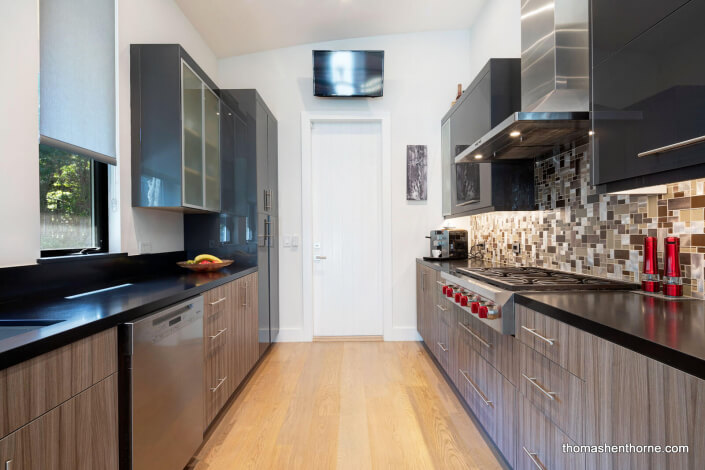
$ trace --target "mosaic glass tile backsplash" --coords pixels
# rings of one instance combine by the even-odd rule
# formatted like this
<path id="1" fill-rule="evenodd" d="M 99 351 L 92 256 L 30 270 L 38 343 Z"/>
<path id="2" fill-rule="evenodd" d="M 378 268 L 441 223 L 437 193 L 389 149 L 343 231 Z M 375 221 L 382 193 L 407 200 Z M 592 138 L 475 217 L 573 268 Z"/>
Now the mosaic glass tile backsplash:
<path id="1" fill-rule="evenodd" d="M 538 266 L 636 282 L 640 282 L 644 236 L 657 236 L 659 243 L 659 268 L 663 271 L 663 238 L 668 235 L 679 236 L 681 243 L 681 263 L 685 295 L 705 298 L 703 282 L 703 257 L 705 253 L 704 213 L 705 209 L 705 179 L 693 180 L 667 185 L 667 193 L 656 195 L 599 195 L 589 183 L 590 166 L 588 146 L 584 145 L 552 158 L 537 162 L 535 172 L 537 211 L 525 212 L 497 212 L 455 219 L 449 224 L 469 230 L 469 244 L 485 243 L 485 258 L 509 264 Z M 512 243 L 519 243 L 522 249 L 519 255 L 513 254 Z"/>

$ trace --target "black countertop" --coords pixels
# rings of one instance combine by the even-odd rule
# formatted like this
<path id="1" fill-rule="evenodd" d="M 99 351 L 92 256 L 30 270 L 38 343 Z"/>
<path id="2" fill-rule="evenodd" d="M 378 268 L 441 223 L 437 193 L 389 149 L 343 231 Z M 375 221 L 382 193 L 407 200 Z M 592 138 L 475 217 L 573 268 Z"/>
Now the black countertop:
<path id="1" fill-rule="evenodd" d="M 705 300 L 686 298 L 678 300 L 670 300 L 628 291 L 574 291 L 570 292 L 531 292 L 516 293 L 515 302 L 563 322 L 705 380 Z M 467 260 L 444 262 L 417 260 L 421 263 L 434 269 L 452 273 L 456 267 L 483 267 L 497 265 L 490 262 Z"/>
<path id="2" fill-rule="evenodd" d="M 72 299 L 58 298 L 33 300 L 28 297 L 0 304 L 0 324 L 13 320 L 63 320 L 58 323 L 0 340 L 0 370 L 111 327 L 140 317 L 257 271 L 257 267 L 237 268 L 231 267 L 211 273 L 194 273 L 186 271 L 168 271 L 163 274 L 116 283 L 121 284 L 128 281 L 131 285 Z"/>

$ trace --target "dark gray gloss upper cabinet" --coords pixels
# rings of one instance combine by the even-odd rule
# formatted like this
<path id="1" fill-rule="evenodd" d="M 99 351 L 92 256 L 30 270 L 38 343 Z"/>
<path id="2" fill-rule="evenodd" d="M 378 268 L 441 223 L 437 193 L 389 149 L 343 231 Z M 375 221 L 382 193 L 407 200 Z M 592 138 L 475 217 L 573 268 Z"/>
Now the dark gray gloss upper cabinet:
<path id="1" fill-rule="evenodd" d="M 614 2 L 610 0 L 592 0 L 591 21 L 593 53 L 592 82 L 592 102 L 593 150 L 592 183 L 606 190 L 626 189 L 705 176 L 705 62 L 701 58 L 705 45 L 705 0 L 650 2 Z"/>
<path id="2" fill-rule="evenodd" d="M 515 111 L 519 111 L 521 103 L 520 74 L 520 59 L 490 59 L 449 112 L 443 117 L 441 125 L 442 140 L 443 214 L 446 218 L 493 210 L 526 210 L 534 208 L 533 165 L 532 161 L 511 161 L 491 163 L 465 163 L 455 164 L 455 157 Z"/>
<path id="3" fill-rule="evenodd" d="M 219 211 L 221 202 L 220 119 L 220 100 L 214 84 L 180 45 L 173 44 L 132 44 L 131 53 L 132 189 L 132 206 L 137 207 L 169 208 L 185 211 Z"/>

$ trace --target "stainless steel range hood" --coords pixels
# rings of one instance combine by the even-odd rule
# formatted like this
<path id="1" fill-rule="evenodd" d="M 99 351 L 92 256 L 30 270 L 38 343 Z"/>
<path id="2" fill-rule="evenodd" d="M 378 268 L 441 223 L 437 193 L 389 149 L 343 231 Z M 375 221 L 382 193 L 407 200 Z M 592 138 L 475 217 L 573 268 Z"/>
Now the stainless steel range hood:
<path id="1" fill-rule="evenodd" d="M 455 163 L 484 161 L 500 159 L 516 159 L 533 158 L 559 148 L 587 135 L 589 128 L 589 59 L 588 0 L 523 0 L 521 11 L 521 37 L 522 43 L 521 66 L 522 111 L 514 113 L 455 157 Z"/>

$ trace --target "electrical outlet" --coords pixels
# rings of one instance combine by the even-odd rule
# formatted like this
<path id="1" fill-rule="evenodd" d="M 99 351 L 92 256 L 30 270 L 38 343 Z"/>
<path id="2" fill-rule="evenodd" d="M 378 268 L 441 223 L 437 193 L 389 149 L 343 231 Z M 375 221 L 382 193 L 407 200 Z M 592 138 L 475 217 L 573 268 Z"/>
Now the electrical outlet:
<path id="1" fill-rule="evenodd" d="M 152 252 L 152 246 L 151 242 L 145 241 L 139 243 L 139 252 L 142 254 L 147 254 Z"/>
<path id="2" fill-rule="evenodd" d="M 297 234 L 293 234 L 291 237 L 291 246 L 294 247 L 298 247 L 299 243 L 299 238 Z"/>
<path id="3" fill-rule="evenodd" d="M 512 246 L 513 253 L 518 256 L 521 252 L 521 247 L 520 243 L 513 243 Z"/>

